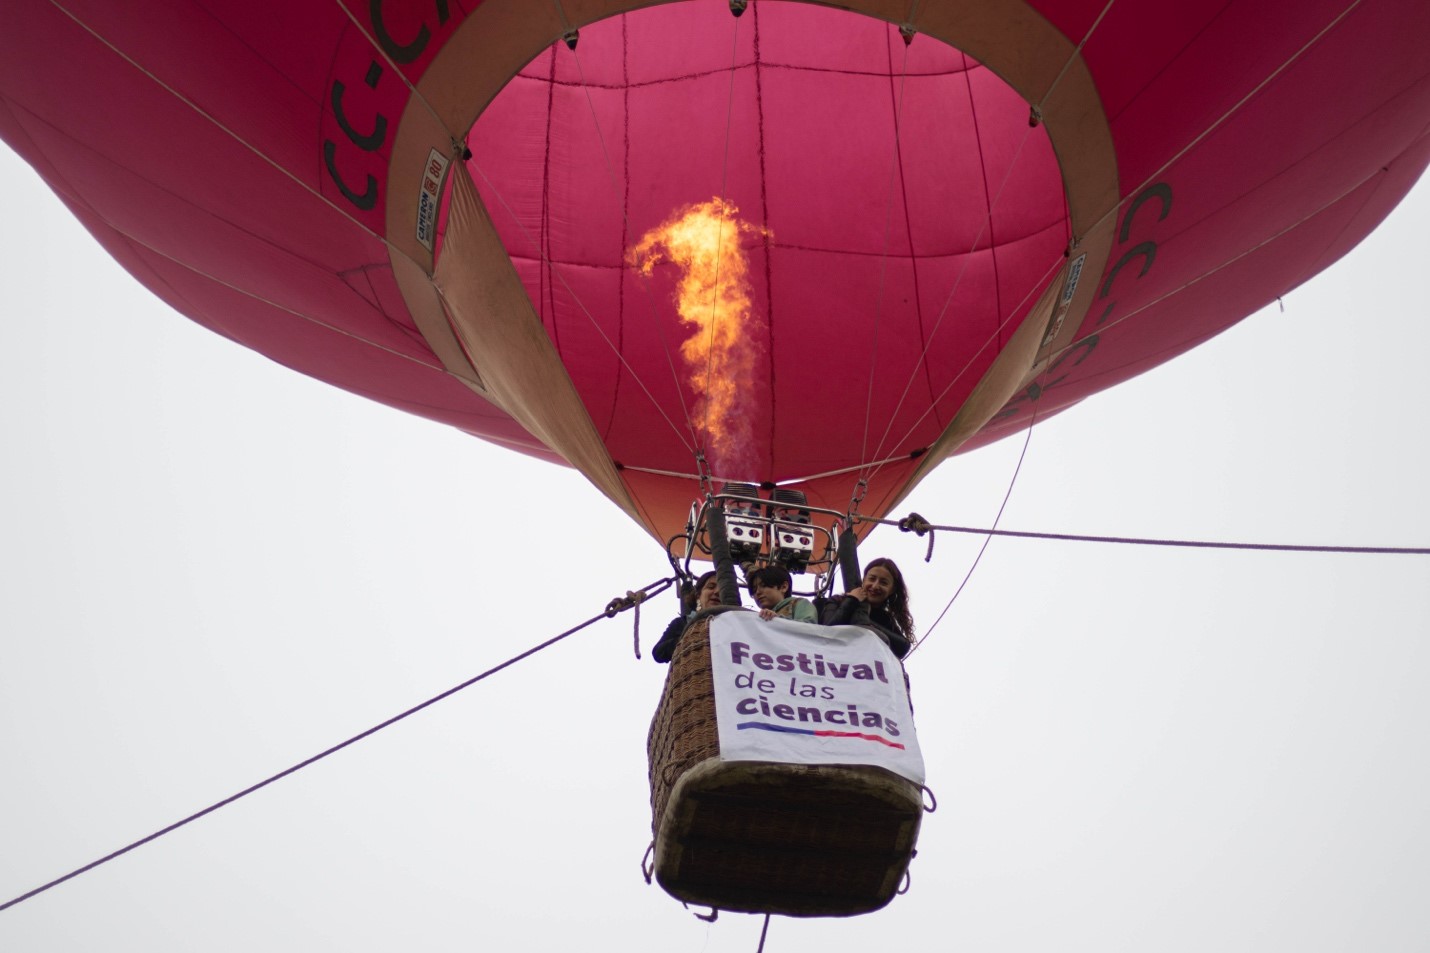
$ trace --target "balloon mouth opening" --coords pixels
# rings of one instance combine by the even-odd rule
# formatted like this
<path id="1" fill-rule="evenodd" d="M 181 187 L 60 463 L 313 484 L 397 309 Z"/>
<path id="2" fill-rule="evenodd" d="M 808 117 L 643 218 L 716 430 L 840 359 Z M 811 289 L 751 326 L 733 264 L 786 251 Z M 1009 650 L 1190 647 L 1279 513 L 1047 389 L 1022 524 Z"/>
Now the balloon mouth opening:
<path id="1" fill-rule="evenodd" d="M 515 0 L 488 0 L 454 31 L 421 83 L 425 103 L 407 107 L 405 164 L 438 150 L 429 116 L 469 117 L 469 159 L 453 161 L 440 196 L 431 253 L 447 276 L 470 271 L 479 301 L 456 317 L 447 285 L 420 300 L 448 367 L 481 383 L 500 369 L 486 322 L 520 311 L 512 328 L 550 353 L 545 380 L 568 387 L 580 420 L 550 412 L 538 387 L 512 402 L 490 386 L 481 392 L 630 509 L 687 502 L 701 477 L 802 488 L 832 504 L 861 473 L 877 472 L 883 507 L 983 426 L 1023 385 L 1028 369 L 1077 330 L 1089 304 L 1061 280 L 1077 225 L 1116 185 L 1101 104 L 1073 45 L 1050 25 L 1002 4 L 954 13 L 929 5 L 911 42 L 867 0 L 836 9 L 813 3 L 762 0 L 733 18 L 724 3 L 659 3 L 621 12 L 622 0 L 596 6 L 615 15 L 581 24 L 575 49 Z M 650 236 L 700 206 L 715 206 L 715 271 L 739 285 L 700 287 L 705 302 L 742 301 L 740 320 L 695 321 L 680 303 L 689 260 Z M 476 199 L 479 241 L 459 241 L 448 220 L 450 189 L 457 178 Z M 1098 273 L 1107 250 L 1097 235 L 1079 235 L 1089 273 Z M 1065 73 L 1064 87 L 1032 124 L 1029 104 Z M 1048 317 L 1060 290 L 1065 294 L 1056 328 Z"/>
<path id="2" fill-rule="evenodd" d="M 917 36 L 907 45 L 897 26 L 859 13 L 808 4 L 763 2 L 736 19 L 720 4 L 658 4 L 584 25 L 575 51 L 557 39 L 515 73 L 471 126 L 468 168 L 535 311 L 564 359 L 578 347 L 632 349 L 631 332 L 663 348 L 642 380 L 691 441 L 710 450 L 721 477 L 762 482 L 800 477 L 779 467 L 758 415 L 774 405 L 812 405 L 782 396 L 772 367 L 787 347 L 803 348 L 814 367 L 853 353 L 862 364 L 877 346 L 872 318 L 921 344 L 896 350 L 899 376 L 915 373 L 925 343 L 944 365 L 982 367 L 1011 332 L 1012 312 L 1029 308 L 1050 256 L 1062 253 L 1070 234 L 1060 172 L 1044 127 L 1029 127 L 1027 102 L 983 64 L 934 37 Z M 719 272 L 745 275 L 748 307 L 713 321 L 697 321 L 678 302 L 689 274 L 671 253 L 643 264 L 633 250 L 652 232 L 686 209 L 714 201 L 736 210 L 715 230 Z M 599 426 L 612 417 L 610 376 L 642 372 L 616 359 L 575 382 Z M 930 445 L 953 409 L 933 414 L 890 454 Z M 991 346 L 983 356 L 938 343 L 971 323 Z M 794 310 L 811 310 L 797 341 L 780 338 Z M 692 455 L 673 441 L 664 464 L 688 471 Z M 915 420 L 890 403 L 883 411 L 908 431 Z M 821 286 L 833 272 L 854 283 L 840 293 Z M 706 288 L 707 311 L 728 292 Z M 1038 255 L 1038 268 L 1020 262 Z"/>

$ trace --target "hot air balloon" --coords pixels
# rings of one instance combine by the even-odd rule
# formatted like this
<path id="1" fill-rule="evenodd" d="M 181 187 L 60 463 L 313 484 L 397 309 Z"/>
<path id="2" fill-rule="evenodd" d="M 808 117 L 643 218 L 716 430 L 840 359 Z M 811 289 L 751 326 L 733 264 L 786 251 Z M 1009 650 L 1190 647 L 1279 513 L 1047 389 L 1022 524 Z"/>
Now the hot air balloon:
<path id="1" fill-rule="evenodd" d="M 682 533 L 692 499 L 714 481 L 798 489 L 812 507 L 882 516 L 949 455 L 991 442 L 1193 347 L 1337 260 L 1384 217 L 1430 162 L 1424 4 L 1400 0 L 1343 4 L 1014 2 L 821 5 L 760 1 L 735 18 L 727 4 L 416 2 L 207 6 L 174 0 L 134 13 L 95 3 L 10 3 L 0 30 L 0 131 L 135 277 L 193 320 L 301 372 L 517 450 L 573 466 L 660 541 Z"/>
<path id="2" fill-rule="evenodd" d="M 141 18 L 99 3 L 10 3 L 4 13 L 0 130 L 125 267 L 177 309 L 229 338 L 311 376 L 518 450 L 577 467 L 612 500 L 661 541 L 680 531 L 702 476 L 801 488 L 814 504 L 884 515 L 928 470 L 957 451 L 984 444 L 1174 356 L 1312 276 L 1373 229 L 1427 165 L 1425 56 L 1414 40 L 1430 13 L 1410 0 L 1351 4 L 757 3 L 732 18 L 727 3 L 538 5 L 488 0 L 470 10 L 445 1 L 151 6 Z M 664 223 L 703 206 L 719 247 L 711 259 L 733 281 L 718 294 L 654 234 Z M 708 300 L 683 318 L 674 299 L 682 280 Z"/>

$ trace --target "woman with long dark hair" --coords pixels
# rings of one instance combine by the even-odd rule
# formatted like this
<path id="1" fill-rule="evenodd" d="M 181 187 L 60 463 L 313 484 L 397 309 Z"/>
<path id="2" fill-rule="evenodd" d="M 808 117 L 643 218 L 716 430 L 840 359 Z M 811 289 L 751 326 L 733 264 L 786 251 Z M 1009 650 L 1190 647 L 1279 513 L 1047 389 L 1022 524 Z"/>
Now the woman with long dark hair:
<path id="1" fill-rule="evenodd" d="M 909 592 L 901 571 L 891 559 L 881 557 L 870 561 L 859 586 L 825 605 L 821 617 L 821 623 L 827 625 L 853 624 L 870 628 L 882 637 L 897 657 L 902 659 L 910 649 L 914 636 L 914 626 L 910 610 Z"/>

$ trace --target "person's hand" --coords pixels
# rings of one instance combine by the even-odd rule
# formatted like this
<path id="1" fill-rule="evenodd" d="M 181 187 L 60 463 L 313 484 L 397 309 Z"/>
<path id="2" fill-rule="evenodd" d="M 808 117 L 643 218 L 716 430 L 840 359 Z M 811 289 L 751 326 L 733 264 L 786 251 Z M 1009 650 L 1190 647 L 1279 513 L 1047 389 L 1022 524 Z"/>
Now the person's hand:
<path id="1" fill-rule="evenodd" d="M 759 617 L 763 620 L 767 621 L 776 618 L 776 614 L 770 609 L 766 608 L 762 608 L 759 613 Z"/>
<path id="2" fill-rule="evenodd" d="M 846 596 L 851 597 L 861 602 L 867 601 L 867 593 L 862 585 L 846 593 Z"/>

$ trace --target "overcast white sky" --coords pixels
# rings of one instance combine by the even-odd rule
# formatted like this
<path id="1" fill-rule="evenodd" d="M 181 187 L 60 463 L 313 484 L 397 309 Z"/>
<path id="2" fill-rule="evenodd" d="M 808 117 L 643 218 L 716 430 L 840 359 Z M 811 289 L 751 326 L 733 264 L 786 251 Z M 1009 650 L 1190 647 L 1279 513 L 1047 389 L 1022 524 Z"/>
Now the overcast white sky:
<path id="1" fill-rule="evenodd" d="M 579 477 L 300 377 L 173 314 L 111 263 L 17 158 L 0 155 L 0 766 L 0 903 L 149 833 L 416 703 L 599 611 L 609 598 L 667 573 L 663 554 Z M 963 595 L 910 666 L 924 757 L 941 809 L 926 819 L 910 892 L 879 913 L 849 921 L 773 921 L 766 951 L 946 948 L 985 951 L 1424 950 L 1430 943 L 1430 744 L 1430 558 L 1184 551 L 995 539 Z M 0 915 L 3 951 L 558 950 L 754 951 L 760 918 L 727 914 L 707 926 L 639 876 L 650 833 L 643 743 L 665 670 L 632 654 L 630 614 L 600 625 L 301 773 Z M 1036 427 L 1004 528 L 1301 543 L 1430 546 L 1424 409 L 1428 187 L 1422 185 L 1379 232 L 1332 271 L 1192 354 Z M 1009 485 L 1021 437 L 946 464 L 908 504 L 936 522 L 986 526 Z M 911 576 L 917 620 L 927 629 L 967 570 L 979 541 L 942 535 L 926 567 L 923 542 L 885 529 L 864 550 L 894 556 Z M 642 616 L 647 648 L 675 609 L 670 595 Z"/>

